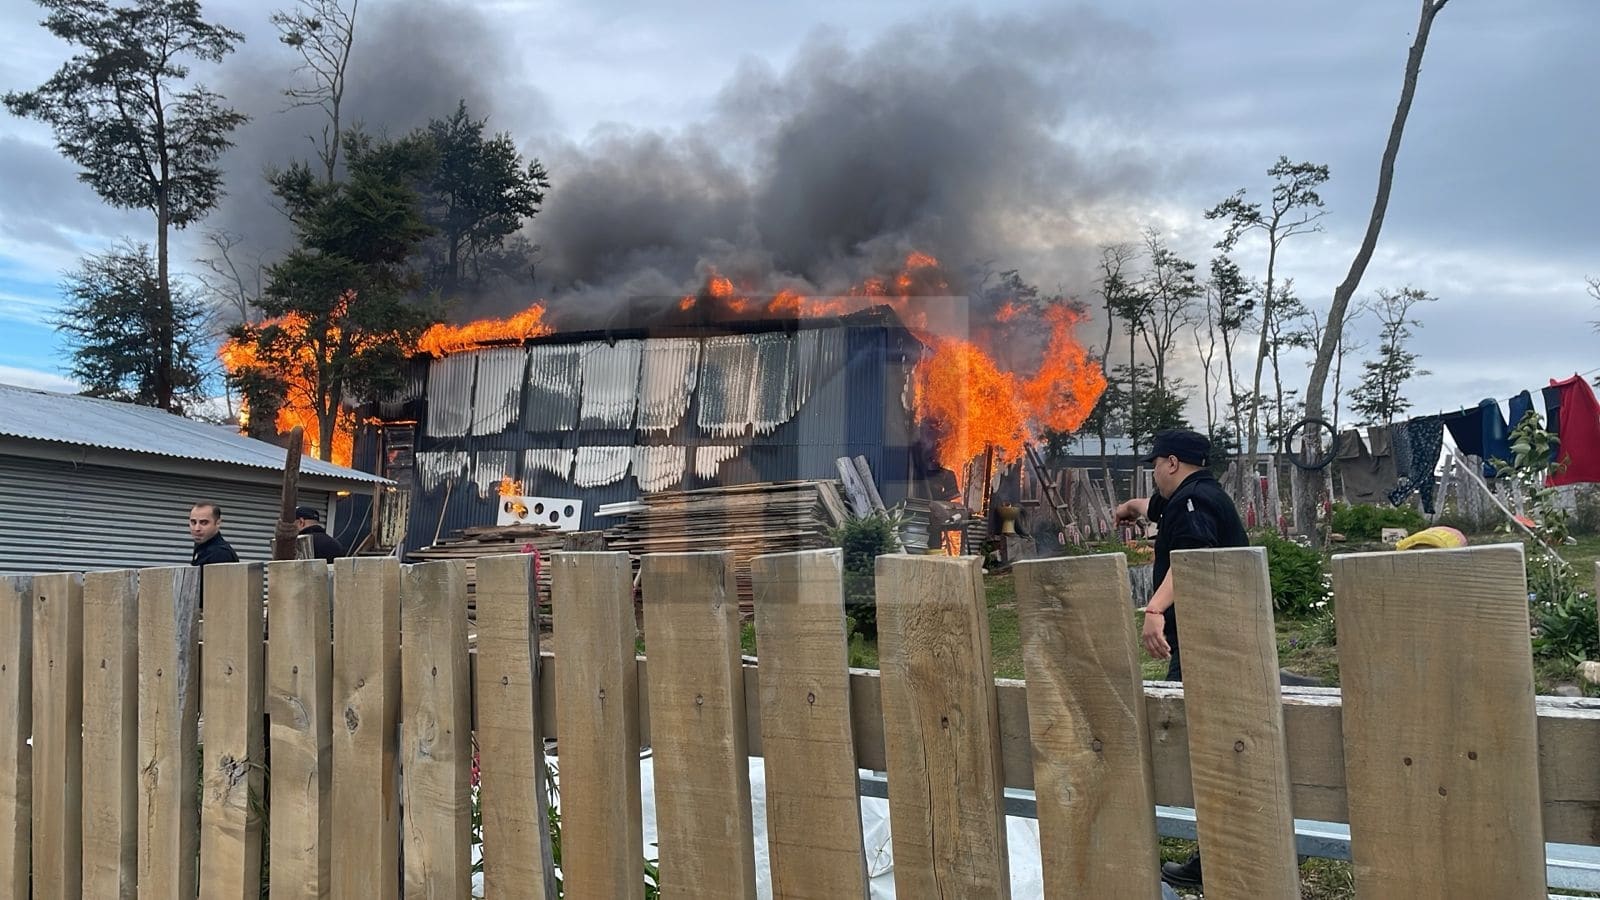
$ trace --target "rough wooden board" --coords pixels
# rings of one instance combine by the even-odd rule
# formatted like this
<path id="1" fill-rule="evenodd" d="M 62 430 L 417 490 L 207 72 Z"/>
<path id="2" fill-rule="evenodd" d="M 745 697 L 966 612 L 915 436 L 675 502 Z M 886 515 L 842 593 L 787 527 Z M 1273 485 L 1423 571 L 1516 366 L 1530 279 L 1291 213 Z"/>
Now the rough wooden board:
<path id="1" fill-rule="evenodd" d="M 853 514 L 856 518 L 864 518 L 872 513 L 873 509 L 870 498 L 852 461 L 847 457 L 841 457 L 836 460 L 836 466 Z"/>
<path id="2" fill-rule="evenodd" d="M 1159 856 L 1142 688 L 1125 555 L 1111 554 L 1019 562 L 1015 567 L 1021 645 L 1027 681 L 1044 889 L 1046 899 L 1083 897 L 1160 897 L 1160 878 L 1150 860 Z"/>
<path id="3" fill-rule="evenodd" d="M 553 643 L 557 656 L 579 662 L 552 669 L 546 656 L 542 680 L 547 696 L 561 698 L 560 704 L 546 701 L 543 708 L 556 714 L 544 717 L 547 734 L 554 718 L 560 730 L 564 886 L 570 896 L 644 900 L 639 861 L 643 858 L 641 781 L 639 757 L 639 691 L 635 653 L 635 625 L 631 561 L 626 553 L 557 553 L 552 559 Z"/>
<path id="4" fill-rule="evenodd" d="M 881 512 L 886 511 L 886 507 L 878 490 L 872 475 L 869 462 L 864 455 L 858 455 L 851 461 L 860 478 L 861 484 L 865 490 L 873 510 Z"/>
<path id="5" fill-rule="evenodd" d="M 34 661 L 32 709 L 34 758 L 32 848 L 35 898 L 72 898 L 82 894 L 82 650 L 83 642 L 82 575 L 73 573 L 35 576 L 33 583 L 33 653 Z"/>
<path id="6" fill-rule="evenodd" d="M 1341 681 L 1344 689 L 1344 737 L 1355 882 L 1362 895 L 1424 897 L 1541 897 L 1545 889 L 1544 837 L 1540 814 L 1538 724 L 1536 719 L 1523 546 L 1514 545 L 1342 556 L 1333 561 Z"/>
<path id="7" fill-rule="evenodd" d="M 517 554 L 479 558 L 477 566 L 477 643 L 476 689 L 485 886 L 487 895 L 527 897 L 531 900 L 553 900 L 556 895 L 548 821 L 548 801 L 538 684 L 538 619 L 535 607 L 535 582 L 531 555 Z"/>
<path id="8" fill-rule="evenodd" d="M 1298 896 L 1299 882 L 1276 643 L 1265 551 L 1260 548 L 1175 551 L 1171 561 L 1182 645 L 1191 762 L 1199 842 L 1205 858 L 1205 889 L 1210 900 Z"/>
<path id="9" fill-rule="evenodd" d="M 331 730 L 332 780 L 331 788 L 333 876 L 330 895 L 337 900 L 399 896 L 400 828 L 397 763 L 400 695 L 400 565 L 393 557 L 379 558 L 342 558 L 334 561 L 334 644 L 332 686 L 334 725 Z"/>
<path id="10" fill-rule="evenodd" d="M 83 771 L 83 888 L 84 896 L 133 898 L 137 891 L 137 793 L 138 685 L 137 681 L 138 573 L 134 570 L 87 572 L 83 582 L 84 622 L 83 757 L 90 762 Z"/>
<path id="11" fill-rule="evenodd" d="M 757 557 L 751 562 L 755 592 L 755 626 L 763 675 L 759 688 L 760 749 L 765 759 L 768 849 L 774 898 L 865 898 L 868 894 L 860 811 L 859 788 L 850 718 L 848 652 L 842 589 L 842 551 L 833 549 Z"/>
<path id="12" fill-rule="evenodd" d="M 247 898 L 260 896 L 262 825 L 258 812 L 266 800 L 263 790 L 263 731 L 265 668 L 263 634 L 263 566 L 259 563 L 212 564 L 202 570 L 206 596 L 211 600 L 205 624 L 209 635 L 201 661 L 201 698 L 205 727 L 200 808 L 200 841 L 202 894 L 207 897 Z"/>
<path id="13" fill-rule="evenodd" d="M 139 883 L 141 896 L 189 898 L 196 895 L 198 840 L 198 812 L 196 783 L 199 670 L 197 632 L 202 569 L 192 567 L 140 569 L 139 580 Z"/>
<path id="14" fill-rule="evenodd" d="M 403 566 L 401 576 L 401 679 L 403 848 L 405 895 L 446 900 L 467 896 L 470 888 L 470 827 L 471 705 L 467 647 L 464 564 L 456 560 Z"/>
<path id="15" fill-rule="evenodd" d="M 33 582 L 31 576 L 0 576 L 0 828 L 10 836 L 0 841 L 0 888 L 10 897 L 28 897 L 31 865 L 32 767 L 30 739 L 32 732 L 32 611 Z"/>
<path id="16" fill-rule="evenodd" d="M 885 749 L 897 895 L 917 897 L 1010 898 L 1010 884 L 1004 816 L 999 714 L 994 685 L 980 560 L 975 557 L 917 557 L 894 555 L 877 557 L 879 635 Z"/>
<path id="17" fill-rule="evenodd" d="M 273 561 L 267 572 L 270 643 L 266 656 L 267 712 L 269 723 L 271 778 L 269 880 L 274 890 L 301 896 L 324 896 L 330 891 L 332 862 L 331 771 L 332 650 L 330 640 L 332 621 L 329 566 L 321 559 Z"/>
<path id="18" fill-rule="evenodd" d="M 647 688 L 650 704 L 662 894 L 670 896 L 751 900 L 756 896 L 754 852 L 747 753 L 747 720 L 741 664 L 738 615 L 731 553 L 657 554 L 645 557 L 642 564 L 646 645 L 653 658 Z"/>

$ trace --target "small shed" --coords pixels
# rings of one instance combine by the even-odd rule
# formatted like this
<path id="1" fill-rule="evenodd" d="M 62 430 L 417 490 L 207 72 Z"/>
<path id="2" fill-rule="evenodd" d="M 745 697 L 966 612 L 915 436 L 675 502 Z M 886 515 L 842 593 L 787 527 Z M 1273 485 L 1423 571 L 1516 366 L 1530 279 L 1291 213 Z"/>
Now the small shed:
<path id="1" fill-rule="evenodd" d="M 243 560 L 267 560 L 280 501 L 285 449 L 238 434 L 233 428 L 184 418 L 150 407 L 0 384 L 0 575 L 188 564 L 193 546 L 187 531 L 188 510 L 194 502 L 214 502 L 223 509 L 222 532 Z M 377 476 L 305 457 L 300 464 L 299 503 L 320 509 L 331 531 L 336 530 L 337 497 L 391 483 Z"/>

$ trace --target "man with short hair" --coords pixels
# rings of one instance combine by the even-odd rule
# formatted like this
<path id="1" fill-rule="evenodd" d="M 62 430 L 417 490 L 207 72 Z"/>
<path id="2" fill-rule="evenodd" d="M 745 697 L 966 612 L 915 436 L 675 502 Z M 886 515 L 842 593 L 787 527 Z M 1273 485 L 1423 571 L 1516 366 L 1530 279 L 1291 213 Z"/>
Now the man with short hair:
<path id="1" fill-rule="evenodd" d="M 327 533 L 321 523 L 320 512 L 313 507 L 301 506 L 296 508 L 296 524 L 299 536 L 309 536 L 312 540 L 314 558 L 319 558 L 331 563 L 336 559 L 346 555 L 343 547 L 335 538 Z"/>
<path id="2" fill-rule="evenodd" d="M 237 554 L 221 534 L 222 511 L 219 505 L 211 502 L 201 502 L 193 505 L 189 515 L 189 531 L 194 544 L 191 565 L 202 567 L 209 564 L 240 562 Z"/>

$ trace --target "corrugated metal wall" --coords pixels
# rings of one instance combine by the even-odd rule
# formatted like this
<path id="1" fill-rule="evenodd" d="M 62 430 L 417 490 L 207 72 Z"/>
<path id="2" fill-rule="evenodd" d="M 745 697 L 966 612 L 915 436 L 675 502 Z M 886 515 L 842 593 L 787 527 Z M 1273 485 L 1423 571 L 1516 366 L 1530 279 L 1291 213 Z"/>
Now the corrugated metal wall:
<path id="1" fill-rule="evenodd" d="M 243 561 L 269 560 L 270 544 L 279 507 L 280 489 L 274 485 L 222 481 L 217 479 L 0 455 L 0 573 L 36 574 L 50 572 L 189 564 L 192 548 L 186 525 L 191 504 L 203 500 L 218 503 L 224 511 L 222 532 Z M 326 511 L 330 506 L 327 492 L 302 492 L 301 502 Z"/>

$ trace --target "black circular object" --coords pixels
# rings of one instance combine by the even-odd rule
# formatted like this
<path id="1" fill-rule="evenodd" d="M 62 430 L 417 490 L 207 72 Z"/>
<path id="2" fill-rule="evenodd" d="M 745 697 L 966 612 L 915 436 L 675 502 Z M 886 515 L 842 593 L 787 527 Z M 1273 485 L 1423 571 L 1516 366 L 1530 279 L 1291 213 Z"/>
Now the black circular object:
<path id="1" fill-rule="evenodd" d="M 1283 452 L 1288 455 L 1293 465 L 1304 471 L 1318 471 L 1328 466 L 1336 456 L 1336 438 L 1332 424 L 1326 420 L 1319 418 L 1305 418 L 1295 423 L 1282 435 L 1280 446 Z M 1329 437 L 1324 454 L 1311 462 L 1306 462 L 1300 459 L 1298 454 L 1291 450 L 1299 433 L 1309 427 L 1316 427 L 1325 430 Z"/>

